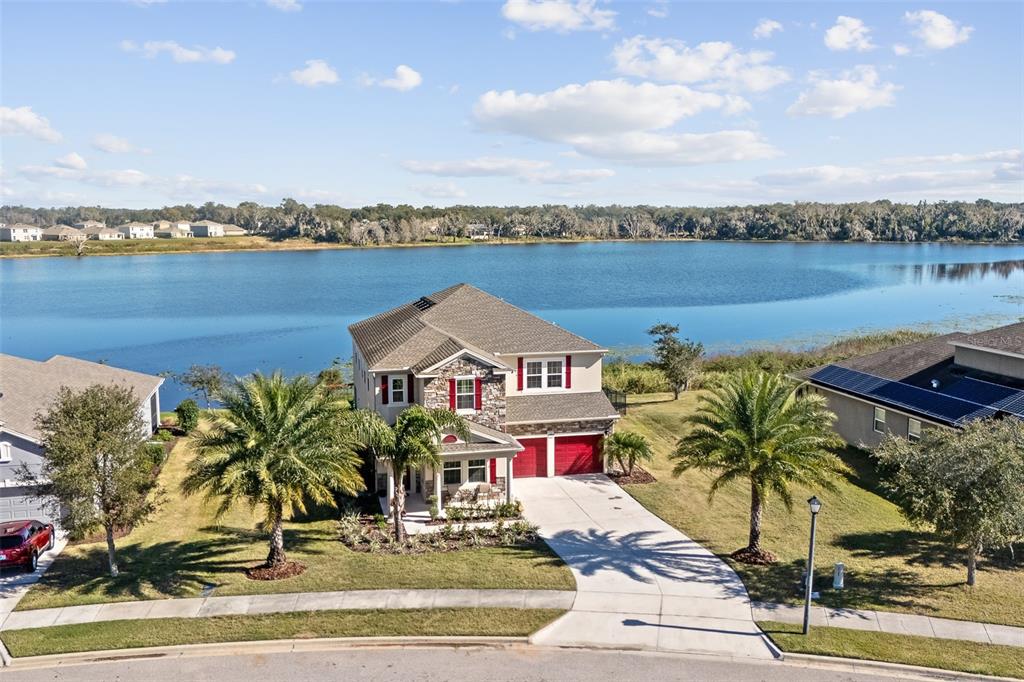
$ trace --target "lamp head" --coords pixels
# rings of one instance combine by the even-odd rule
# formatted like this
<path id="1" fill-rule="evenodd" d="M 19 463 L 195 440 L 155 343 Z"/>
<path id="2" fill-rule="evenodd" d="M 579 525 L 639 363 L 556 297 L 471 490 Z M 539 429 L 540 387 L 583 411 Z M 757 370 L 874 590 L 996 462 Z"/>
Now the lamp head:
<path id="1" fill-rule="evenodd" d="M 823 504 L 816 496 L 812 496 L 808 501 L 809 508 L 812 514 L 818 514 Z"/>

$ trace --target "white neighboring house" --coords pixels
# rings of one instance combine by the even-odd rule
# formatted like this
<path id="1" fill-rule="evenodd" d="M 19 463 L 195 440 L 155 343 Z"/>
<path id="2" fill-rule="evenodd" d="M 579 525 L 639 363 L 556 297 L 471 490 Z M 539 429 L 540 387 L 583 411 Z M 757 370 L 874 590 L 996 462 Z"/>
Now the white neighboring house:
<path id="1" fill-rule="evenodd" d="M 113 384 L 130 387 L 139 401 L 140 428 L 147 437 L 158 428 L 160 411 L 159 389 L 164 380 L 159 377 L 59 355 L 42 362 L 0 353 L 0 492 L 0 523 L 18 519 L 34 519 L 59 525 L 60 520 L 49 513 L 44 502 L 34 496 L 32 488 L 23 484 L 19 475 L 23 465 L 34 473 L 39 473 L 45 453 L 35 421 L 36 414 L 49 408 L 62 385 L 77 391 L 96 384 Z"/>
<path id="2" fill-rule="evenodd" d="M 84 229 L 106 227 L 105 223 L 99 221 L 93 220 L 88 220 L 84 221 L 73 223 L 73 227 L 80 229 Z"/>
<path id="3" fill-rule="evenodd" d="M 5 225 L 0 228 L 0 241 L 14 242 L 21 241 L 38 241 L 42 240 L 43 229 L 37 226 L 20 223 L 10 225 Z"/>
<path id="4" fill-rule="evenodd" d="M 154 232 L 154 236 L 158 238 L 168 238 L 173 239 L 186 238 L 190 238 L 194 236 L 191 230 L 190 224 L 186 221 L 174 221 L 160 220 L 153 223 Z"/>
<path id="5" fill-rule="evenodd" d="M 116 228 L 126 239 L 145 239 L 154 237 L 154 230 L 153 225 L 147 223 L 135 222 L 130 222 L 121 225 Z"/>
<path id="6" fill-rule="evenodd" d="M 122 240 L 126 237 L 118 229 L 102 226 L 92 226 L 82 229 L 82 233 L 86 235 L 88 239 L 104 241 L 115 240 Z"/>
<path id="7" fill-rule="evenodd" d="M 485 241 L 490 239 L 493 231 L 484 224 L 474 223 L 467 225 L 466 231 L 470 239 L 474 241 Z"/>
<path id="8" fill-rule="evenodd" d="M 70 241 L 82 236 L 82 231 L 66 225 L 59 224 L 43 229 L 42 234 L 42 239 L 46 241 Z"/>
<path id="9" fill-rule="evenodd" d="M 225 236 L 225 230 L 222 224 L 207 220 L 191 223 L 190 227 L 193 235 L 196 237 L 221 237 Z"/>
<path id="10" fill-rule="evenodd" d="M 240 236 L 244 236 L 248 234 L 247 230 L 236 225 L 232 224 L 223 224 L 223 230 L 224 236 L 231 237 Z"/>

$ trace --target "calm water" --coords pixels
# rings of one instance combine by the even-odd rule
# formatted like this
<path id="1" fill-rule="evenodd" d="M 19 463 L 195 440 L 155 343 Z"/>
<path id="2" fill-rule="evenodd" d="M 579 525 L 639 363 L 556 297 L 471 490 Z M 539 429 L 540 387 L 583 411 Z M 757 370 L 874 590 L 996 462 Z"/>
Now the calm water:
<path id="1" fill-rule="evenodd" d="M 177 255 L 0 260 L 0 350 L 41 360 L 58 352 L 148 372 L 179 371 L 194 363 L 215 363 L 236 374 L 279 367 L 291 372 L 318 370 L 351 353 L 346 326 L 354 321 L 459 281 L 472 283 L 610 348 L 636 355 L 647 340 L 642 330 L 658 321 L 672 322 L 713 350 L 731 350 L 758 344 L 804 345 L 835 334 L 925 324 L 940 330 L 983 326 L 1024 318 L 1024 246 L 694 243 L 623 243 Z M 164 405 L 173 406 L 184 395 L 178 386 L 165 386 Z"/>

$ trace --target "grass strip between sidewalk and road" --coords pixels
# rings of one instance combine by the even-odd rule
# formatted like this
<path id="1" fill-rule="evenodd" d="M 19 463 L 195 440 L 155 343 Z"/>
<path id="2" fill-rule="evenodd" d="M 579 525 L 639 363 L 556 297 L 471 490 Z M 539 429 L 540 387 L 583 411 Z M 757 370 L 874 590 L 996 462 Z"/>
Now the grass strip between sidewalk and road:
<path id="1" fill-rule="evenodd" d="M 127 620 L 78 624 L 2 632 L 0 637 L 14 658 L 99 650 L 262 640 L 386 636 L 528 636 L 565 612 L 557 609 L 450 608 L 446 609 L 385 610 L 338 610 L 238 616 L 219 616 L 193 619 L 179 618 L 156 619 L 144 621 Z"/>
<path id="2" fill-rule="evenodd" d="M 965 641 L 818 626 L 812 627 L 808 636 L 801 635 L 801 625 L 759 620 L 758 624 L 784 652 L 831 656 L 921 666 L 968 673 L 1020 678 L 1024 680 L 1024 650 L 1017 647 L 996 645 Z"/>

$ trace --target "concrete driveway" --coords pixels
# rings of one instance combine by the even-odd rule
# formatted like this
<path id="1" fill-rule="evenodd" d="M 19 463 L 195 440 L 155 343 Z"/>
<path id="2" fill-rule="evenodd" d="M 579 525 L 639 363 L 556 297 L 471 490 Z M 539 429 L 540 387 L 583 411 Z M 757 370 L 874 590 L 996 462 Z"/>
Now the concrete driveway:
<path id="1" fill-rule="evenodd" d="M 5 621 L 31 586 L 37 582 L 57 557 L 66 545 L 66 539 L 58 536 L 53 549 L 41 555 L 35 572 L 29 573 L 21 569 L 4 569 L 0 574 L 0 626 Z"/>
<path id="2" fill-rule="evenodd" d="M 570 567 L 576 579 L 578 594 L 571 611 L 530 638 L 537 645 L 610 647 L 764 658 L 777 657 L 777 652 L 753 621 L 749 598 L 738 575 L 715 555 L 653 515 L 604 475 L 591 475 L 516 480 L 515 492 L 524 504 L 526 518 L 539 526 L 541 535 Z"/>

